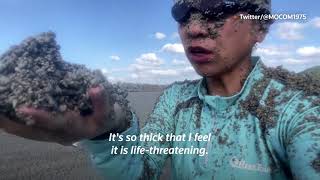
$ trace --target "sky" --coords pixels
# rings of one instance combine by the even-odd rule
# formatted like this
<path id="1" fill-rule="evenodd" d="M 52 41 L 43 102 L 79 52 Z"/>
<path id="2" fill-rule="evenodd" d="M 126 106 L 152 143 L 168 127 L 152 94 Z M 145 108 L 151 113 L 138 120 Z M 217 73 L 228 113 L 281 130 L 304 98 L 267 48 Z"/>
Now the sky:
<path id="1" fill-rule="evenodd" d="M 107 76 L 110 81 L 116 82 L 121 81 L 139 83 L 165 84 L 186 79 L 195 79 L 199 78 L 185 56 L 183 48 L 177 32 L 177 25 L 171 16 L 172 0 L 38 0 L 0 0 L 0 54 L 4 52 L 27 37 L 36 35 L 42 32 L 52 31 L 56 33 L 57 40 L 61 47 L 61 53 L 64 60 L 74 63 L 83 64 L 92 69 L 99 69 Z M 319 0 L 273 0 L 272 5 L 273 13 L 306 14 L 308 20 L 279 20 L 273 24 L 264 42 L 258 45 L 255 50 L 254 55 L 259 55 L 265 64 L 273 67 L 281 65 L 289 70 L 298 72 L 313 66 L 320 65 L 320 13 L 318 9 L 320 4 Z"/>

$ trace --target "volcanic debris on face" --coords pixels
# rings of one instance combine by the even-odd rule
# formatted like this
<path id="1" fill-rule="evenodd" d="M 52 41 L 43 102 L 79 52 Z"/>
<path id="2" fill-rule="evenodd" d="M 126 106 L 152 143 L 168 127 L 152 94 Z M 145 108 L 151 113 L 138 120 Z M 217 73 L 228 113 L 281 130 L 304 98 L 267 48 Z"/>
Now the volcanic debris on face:
<path id="1" fill-rule="evenodd" d="M 92 113 L 92 105 L 87 95 L 88 88 L 95 86 L 99 84 L 106 90 L 110 104 L 117 102 L 124 107 L 128 107 L 128 102 L 126 98 L 127 93 L 109 83 L 101 72 L 97 70 L 93 71 L 89 70 L 83 65 L 72 64 L 63 60 L 59 51 L 60 47 L 55 40 L 55 34 L 52 32 L 46 32 L 34 37 L 27 38 L 20 45 L 14 46 L 6 52 L 0 58 L 0 113 L 11 118 L 12 120 L 21 121 L 15 112 L 15 109 L 20 106 L 30 106 L 54 112 L 64 112 L 70 110 L 79 112 L 84 116 Z"/>
<path id="2" fill-rule="evenodd" d="M 200 0 L 178 0 L 174 3 L 179 4 L 186 3 L 189 8 L 193 6 L 193 11 L 191 11 L 189 19 L 181 25 L 185 25 L 192 21 L 196 21 L 200 23 L 202 27 L 206 27 L 209 33 L 209 37 L 212 39 L 216 39 L 219 35 L 219 31 L 226 21 L 228 17 L 235 16 L 241 17 L 240 16 L 239 12 L 235 11 L 231 13 L 232 12 L 224 12 L 226 11 L 216 12 L 219 9 L 217 8 L 226 5 L 222 5 L 222 2 L 218 3 L 219 2 L 211 2 L 215 3 L 213 7 L 202 10 L 203 12 L 199 13 L 197 10 L 203 2 Z M 258 20 L 260 21 L 252 21 L 253 25 L 258 25 L 253 27 L 251 33 L 256 34 L 261 31 L 267 31 L 269 26 L 273 23 L 268 21 L 264 21 Z M 249 14 L 253 12 L 255 13 L 261 11 L 261 8 L 268 8 L 264 6 L 270 3 L 262 2 L 254 2 L 256 9 L 252 9 L 248 10 Z M 252 1 L 240 1 L 238 9 L 245 9 L 248 4 L 252 3 Z M 234 27 L 234 31 L 237 32 L 240 24 L 244 23 L 244 19 L 238 18 Z"/>
<path id="3" fill-rule="evenodd" d="M 208 37 L 212 39 L 217 39 L 215 38 L 219 37 L 219 31 L 223 25 L 224 25 L 226 20 L 225 18 L 223 19 L 215 20 L 213 21 L 204 16 L 200 13 L 195 11 L 191 13 L 189 19 L 184 23 L 181 24 L 184 26 L 186 26 L 187 29 L 191 29 L 191 25 L 190 22 L 197 23 L 201 28 L 202 29 L 206 29 L 208 33 Z M 203 34 L 197 34 L 198 37 L 192 37 L 195 38 L 204 38 L 199 36 L 203 36 Z"/>

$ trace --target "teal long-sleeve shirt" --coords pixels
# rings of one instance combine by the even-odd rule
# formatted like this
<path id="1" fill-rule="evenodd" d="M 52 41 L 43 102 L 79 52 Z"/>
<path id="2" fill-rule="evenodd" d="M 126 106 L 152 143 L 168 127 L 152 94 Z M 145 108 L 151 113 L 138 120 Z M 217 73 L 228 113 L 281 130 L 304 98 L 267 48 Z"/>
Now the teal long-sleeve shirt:
<path id="1" fill-rule="evenodd" d="M 173 179 L 257 179 L 261 180 L 278 179 L 320 179 L 320 108 L 319 85 L 312 81 L 308 82 L 308 87 L 302 87 L 307 79 L 301 79 L 297 76 L 279 71 L 270 71 L 259 59 L 253 58 L 254 67 L 244 83 L 240 92 L 230 97 L 212 96 L 208 95 L 206 88 L 205 79 L 175 83 L 165 90 L 158 100 L 145 127 L 139 131 L 137 117 L 133 116 L 131 127 L 121 135 L 158 134 L 164 135 L 169 134 L 181 135 L 198 133 L 204 135 L 212 134 L 210 142 L 202 141 L 134 141 L 130 142 L 117 140 L 112 142 L 105 140 L 85 140 L 80 143 L 89 151 L 93 163 L 106 179 L 158 179 L 165 162 L 167 158 L 171 158 L 172 175 Z M 177 147 L 182 148 L 205 148 L 208 153 L 202 156 L 198 154 L 156 154 L 152 153 L 138 154 L 111 154 L 112 146 L 131 148 L 132 146 L 167 148 Z"/>

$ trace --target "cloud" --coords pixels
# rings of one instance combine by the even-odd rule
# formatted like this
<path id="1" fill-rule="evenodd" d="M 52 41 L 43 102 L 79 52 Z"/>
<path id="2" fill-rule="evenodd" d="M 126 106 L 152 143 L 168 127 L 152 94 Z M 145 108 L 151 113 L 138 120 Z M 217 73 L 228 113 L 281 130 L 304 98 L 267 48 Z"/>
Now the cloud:
<path id="1" fill-rule="evenodd" d="M 141 65 L 155 65 L 157 66 L 163 64 L 163 60 L 158 57 L 157 56 L 155 53 L 148 53 L 144 54 L 141 54 L 136 60 L 137 63 Z"/>
<path id="2" fill-rule="evenodd" d="M 125 78 L 121 77 L 108 76 L 107 78 L 108 80 L 109 81 L 113 83 L 120 82 L 124 82 L 127 80 Z"/>
<path id="3" fill-rule="evenodd" d="M 288 58 L 281 60 L 288 65 L 303 65 L 307 63 L 307 61 L 302 59 Z"/>
<path id="4" fill-rule="evenodd" d="M 127 68 L 125 72 L 123 70 L 119 77 L 113 69 L 109 70 L 104 69 L 106 73 L 108 80 L 112 82 L 120 82 L 118 81 L 126 82 L 138 83 L 161 84 L 169 84 L 175 81 L 182 81 L 186 79 L 199 79 L 200 77 L 201 76 L 197 75 L 194 69 L 191 65 L 183 66 L 173 67 L 162 65 L 161 66 L 143 65 L 137 62 L 135 63 L 130 65 L 131 68 Z"/>
<path id="5" fill-rule="evenodd" d="M 139 75 L 135 73 L 134 73 L 129 76 L 134 79 L 140 78 L 139 77 Z"/>
<path id="6" fill-rule="evenodd" d="M 167 76 L 175 76 L 179 75 L 179 72 L 177 70 L 171 69 L 162 69 L 158 70 L 150 70 L 150 73 L 154 75 Z"/>
<path id="7" fill-rule="evenodd" d="M 144 53 L 146 54 L 142 54 L 137 58 L 136 59 L 135 63 L 129 65 L 129 70 L 133 73 L 137 75 L 145 74 L 146 71 L 148 71 L 161 68 L 159 67 L 164 64 L 164 61 L 158 57 L 155 53 Z"/>
<path id="8" fill-rule="evenodd" d="M 185 60 L 180 60 L 174 59 L 172 62 L 173 65 L 185 65 L 190 64 Z"/>
<path id="9" fill-rule="evenodd" d="M 103 68 L 99 70 L 101 70 L 101 71 L 104 75 L 108 75 L 110 72 L 105 68 Z"/>
<path id="10" fill-rule="evenodd" d="M 186 60 L 172 60 L 177 64 L 179 64 L 179 66 L 172 67 L 173 64 L 165 64 L 163 60 L 158 57 L 156 53 L 147 53 L 139 56 L 134 63 L 129 66 L 130 68 L 126 74 L 128 74 L 125 80 L 128 82 L 140 83 L 163 84 L 167 84 L 171 83 L 175 81 L 179 81 L 187 79 L 195 79 L 199 78 L 199 77 L 194 70 L 190 65 L 186 63 Z"/>
<path id="11" fill-rule="evenodd" d="M 268 66 L 274 67 L 278 66 L 282 66 L 287 69 L 293 71 L 299 72 L 306 69 L 320 64 L 320 47 L 309 46 L 297 48 L 295 45 L 278 44 L 280 45 L 271 44 L 273 45 L 263 45 L 256 50 L 253 55 L 257 55 L 260 56 L 264 63 Z"/>
<path id="12" fill-rule="evenodd" d="M 174 32 L 171 36 L 173 40 L 174 39 L 179 38 L 180 37 L 178 32 Z"/>
<path id="13" fill-rule="evenodd" d="M 191 66 L 187 66 L 183 69 L 181 70 L 186 73 L 195 72 L 194 68 Z"/>
<path id="14" fill-rule="evenodd" d="M 320 28 L 320 17 L 315 17 L 310 20 L 310 21 L 302 23 L 292 22 L 286 21 L 288 22 L 277 23 L 276 26 L 276 32 L 280 39 L 289 40 L 299 40 L 304 39 L 304 37 L 303 30 L 310 27 Z"/>
<path id="15" fill-rule="evenodd" d="M 110 59 L 114 61 L 119 61 L 120 59 L 120 57 L 116 55 L 112 55 L 111 57 L 110 55 Z"/>
<path id="16" fill-rule="evenodd" d="M 312 26 L 317 27 L 315 28 L 320 28 L 320 17 L 316 17 L 314 18 L 310 21 Z"/>
<path id="17" fill-rule="evenodd" d="M 299 40 L 304 38 L 302 31 L 306 25 L 306 24 L 294 22 L 285 22 L 281 23 L 278 23 L 277 26 L 277 32 L 280 39 L 289 40 Z"/>
<path id="18" fill-rule="evenodd" d="M 301 56 L 306 57 L 320 57 L 320 47 L 308 46 L 309 47 L 304 47 L 297 49 L 297 53 Z"/>
<path id="19" fill-rule="evenodd" d="M 153 69 L 142 70 L 138 72 L 135 72 L 129 77 L 127 79 L 128 82 L 144 83 L 159 84 L 169 84 L 175 81 L 182 81 L 186 79 L 191 79 L 189 80 L 195 79 L 199 79 L 200 77 L 191 66 L 186 66 L 188 67 L 177 68 L 157 67 Z"/>
<path id="20" fill-rule="evenodd" d="M 281 56 L 285 54 L 287 54 L 287 52 L 282 50 L 278 47 L 272 46 L 268 46 L 270 47 L 266 47 L 256 48 L 258 49 L 254 52 L 257 53 L 259 55 L 274 56 Z"/>
<path id="21" fill-rule="evenodd" d="M 271 56 L 271 59 L 275 58 L 280 59 L 287 58 L 292 56 L 294 52 L 294 48 L 290 45 L 276 45 L 272 44 L 270 45 L 259 45 L 259 46 L 253 53 L 253 55 L 258 56 L 270 58 Z"/>
<path id="22" fill-rule="evenodd" d="M 169 43 L 167 44 L 165 44 L 161 49 L 162 51 L 167 52 L 180 54 L 184 54 L 184 52 L 185 52 L 182 44 L 181 43 L 177 43 L 173 44 Z"/>
<path id="23" fill-rule="evenodd" d="M 156 39 L 161 40 L 167 37 L 166 36 L 165 34 L 160 32 L 156 32 L 154 36 L 155 36 Z"/>

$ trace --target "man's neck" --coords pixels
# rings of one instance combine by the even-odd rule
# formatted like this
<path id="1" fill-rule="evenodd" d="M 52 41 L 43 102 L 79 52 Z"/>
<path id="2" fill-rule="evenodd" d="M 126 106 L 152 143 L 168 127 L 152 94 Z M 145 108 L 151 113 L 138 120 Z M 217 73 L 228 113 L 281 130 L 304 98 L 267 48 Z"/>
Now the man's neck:
<path id="1" fill-rule="evenodd" d="M 230 96 L 231 96 L 239 92 L 252 69 L 251 57 L 247 57 L 247 58 L 243 60 L 237 65 L 233 68 L 227 72 L 215 77 L 205 77 L 206 81 L 208 93 L 209 95 Z"/>

